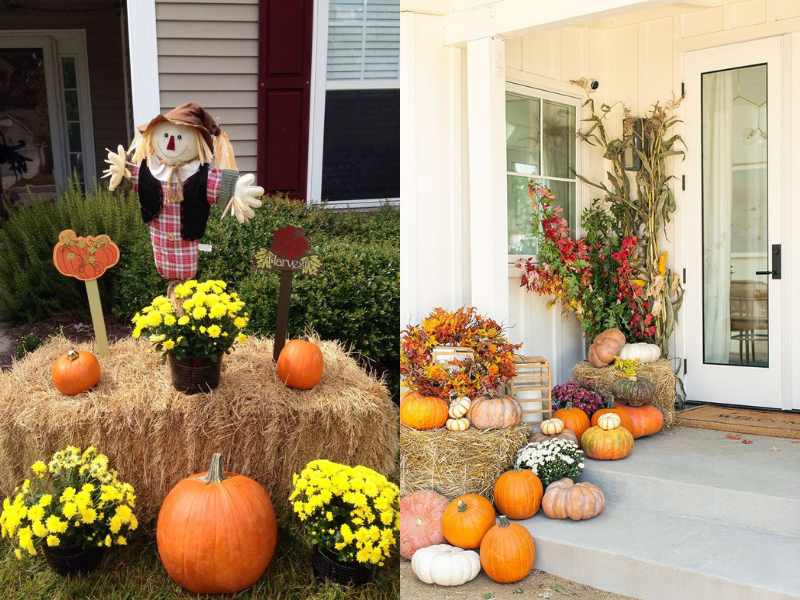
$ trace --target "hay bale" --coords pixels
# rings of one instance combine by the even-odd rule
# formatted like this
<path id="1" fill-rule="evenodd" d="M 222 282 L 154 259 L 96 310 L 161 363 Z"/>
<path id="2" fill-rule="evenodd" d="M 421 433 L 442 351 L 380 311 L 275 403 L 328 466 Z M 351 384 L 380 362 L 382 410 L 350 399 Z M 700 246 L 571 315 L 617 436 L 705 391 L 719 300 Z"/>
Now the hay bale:
<path id="1" fill-rule="evenodd" d="M 428 431 L 419 431 L 401 425 L 400 438 L 401 496 L 422 489 L 433 489 L 450 498 L 472 492 L 491 497 L 493 484 L 499 475 L 511 466 L 519 449 L 527 443 L 531 425 L 522 424 L 515 427 L 503 429 L 479 430 L 472 428 L 462 432 L 453 432 L 443 429 Z"/>
<path id="2" fill-rule="evenodd" d="M 72 346 L 64 337 L 56 337 L 0 375 L 0 493 L 9 494 L 34 460 L 69 444 L 84 447 L 92 444 L 107 454 L 123 479 L 135 485 L 139 518 L 146 523 L 156 516 L 163 498 L 175 483 L 191 473 L 206 470 L 212 453 L 222 451 L 226 469 L 248 475 L 266 486 L 277 508 L 287 508 L 292 475 L 310 460 L 321 457 L 348 464 L 362 464 L 390 474 L 395 467 L 398 443 L 397 411 L 384 384 L 359 366 L 336 342 L 319 342 L 326 366 L 321 383 L 308 393 L 289 389 L 277 378 L 272 357 L 272 340 L 250 338 L 224 358 L 221 386 L 211 393 L 188 396 L 174 390 L 170 382 L 169 369 L 147 343 L 126 338 L 113 344 L 108 357 L 102 361 L 102 380 L 94 391 L 72 398 L 61 395 L 50 383 L 50 363 Z"/>
<path id="3" fill-rule="evenodd" d="M 653 362 L 641 364 L 638 368 L 638 373 L 653 382 L 656 388 L 656 395 L 651 403 L 660 408 L 664 415 L 665 427 L 671 426 L 674 420 L 675 408 L 675 394 L 676 378 L 669 360 L 663 358 Z M 620 371 L 612 366 L 601 368 L 595 368 L 590 363 L 583 361 L 577 364 L 573 370 L 573 378 L 601 388 L 609 389 L 615 380 L 620 379 L 624 377 Z"/>

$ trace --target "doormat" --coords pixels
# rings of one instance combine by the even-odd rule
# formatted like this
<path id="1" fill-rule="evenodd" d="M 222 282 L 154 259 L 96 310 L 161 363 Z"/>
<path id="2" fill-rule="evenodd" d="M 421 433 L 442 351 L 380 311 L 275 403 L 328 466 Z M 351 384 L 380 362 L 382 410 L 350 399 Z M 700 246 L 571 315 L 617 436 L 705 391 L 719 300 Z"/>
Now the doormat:
<path id="1" fill-rule="evenodd" d="M 684 410 L 677 413 L 677 425 L 704 429 L 796 439 L 800 439 L 800 413 L 784 411 L 771 411 L 728 407 L 706 404 Z"/>

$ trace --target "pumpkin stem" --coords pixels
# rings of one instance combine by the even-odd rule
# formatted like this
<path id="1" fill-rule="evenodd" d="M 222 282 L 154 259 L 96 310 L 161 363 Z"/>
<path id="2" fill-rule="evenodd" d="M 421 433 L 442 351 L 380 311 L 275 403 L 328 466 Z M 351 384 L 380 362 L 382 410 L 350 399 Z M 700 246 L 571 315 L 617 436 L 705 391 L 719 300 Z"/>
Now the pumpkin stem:
<path id="1" fill-rule="evenodd" d="M 462 500 L 460 500 L 457 506 L 459 512 L 466 512 L 467 508 L 467 507 L 466 503 Z"/>
<path id="2" fill-rule="evenodd" d="M 498 526 L 501 528 L 505 528 L 509 526 L 510 522 L 508 518 L 504 515 L 500 515 L 498 519 Z"/>
<path id="3" fill-rule="evenodd" d="M 221 463 L 222 457 L 221 453 L 218 452 L 213 454 L 207 475 L 203 480 L 206 484 L 215 483 L 221 483 L 224 479 L 224 470 Z"/>
<path id="4" fill-rule="evenodd" d="M 74 361 L 78 359 L 79 358 L 79 354 L 75 349 L 71 349 L 67 352 L 66 356 L 70 361 Z"/>

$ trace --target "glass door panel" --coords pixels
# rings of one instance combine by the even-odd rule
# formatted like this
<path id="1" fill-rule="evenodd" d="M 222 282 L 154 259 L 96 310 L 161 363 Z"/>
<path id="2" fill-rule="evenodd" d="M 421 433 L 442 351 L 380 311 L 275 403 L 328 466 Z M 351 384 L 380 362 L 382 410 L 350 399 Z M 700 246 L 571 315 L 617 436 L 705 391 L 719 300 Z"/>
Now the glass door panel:
<path id="1" fill-rule="evenodd" d="M 703 238 L 703 360 L 704 364 L 769 367 L 769 292 L 770 248 L 768 234 L 768 181 L 767 64 L 702 73 L 701 79 L 702 93 L 702 216 Z"/>

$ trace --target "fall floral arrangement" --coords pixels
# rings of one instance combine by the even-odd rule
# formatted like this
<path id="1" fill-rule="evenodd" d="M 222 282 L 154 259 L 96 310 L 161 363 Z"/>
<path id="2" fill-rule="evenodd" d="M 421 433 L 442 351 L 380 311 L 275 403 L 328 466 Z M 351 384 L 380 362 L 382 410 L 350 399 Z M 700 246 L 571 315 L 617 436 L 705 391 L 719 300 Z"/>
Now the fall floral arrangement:
<path id="1" fill-rule="evenodd" d="M 132 335 L 135 339 L 144 334 L 159 351 L 172 354 L 175 358 L 196 357 L 212 358 L 229 351 L 235 343 L 247 339 L 242 331 L 248 323 L 248 314 L 244 311 L 245 305 L 236 292 L 228 290 L 226 282 L 219 280 L 198 281 L 189 280 L 175 286 L 174 293 L 178 309 L 165 295 L 157 297 L 133 317 L 134 329 Z"/>
<path id="2" fill-rule="evenodd" d="M 345 563 L 358 563 L 382 566 L 391 555 L 398 542 L 400 517 L 399 506 L 399 487 L 377 472 L 361 465 L 353 467 L 318 458 L 308 463 L 299 474 L 293 474 L 293 490 L 289 497 L 293 511 L 305 528 L 314 544 L 326 550 Z"/>
<path id="3" fill-rule="evenodd" d="M 590 417 L 599 409 L 605 407 L 608 403 L 607 399 L 597 391 L 586 385 L 576 381 L 568 381 L 568 382 L 554 386 L 552 390 L 552 406 L 554 411 L 564 408 L 574 407 L 582 410 Z"/>
<path id="4" fill-rule="evenodd" d="M 492 394 L 515 375 L 514 352 L 519 346 L 511 343 L 504 334 L 502 326 L 493 320 L 482 316 L 472 307 L 463 307 L 451 312 L 438 307 L 418 325 L 410 326 L 401 333 L 400 371 L 408 386 L 427 396 L 434 396 L 446 399 L 459 396 L 473 397 L 484 394 Z M 468 348 L 474 352 L 472 357 L 443 364 L 433 361 L 433 349 L 439 346 L 452 346 Z"/>
<path id="5" fill-rule="evenodd" d="M 109 467 L 108 458 L 93 447 L 86 448 L 83 452 L 78 448 L 70 446 L 55 453 L 49 462 L 37 461 L 31 467 L 33 478 L 24 480 L 11 497 L 4 498 L 0 518 L 0 533 L 14 544 L 16 558 L 22 558 L 24 554 L 34 556 L 47 547 L 93 548 L 126 545 L 129 534 L 138 528 L 138 522 L 134 513 L 135 501 L 134 489 L 130 484 L 119 481 L 117 472 Z"/>
<path id="6" fill-rule="evenodd" d="M 575 480 L 579 478 L 584 468 L 584 453 L 574 441 L 562 438 L 552 438 L 539 442 L 529 443 L 518 451 L 515 462 L 515 469 L 529 469 L 539 477 L 545 487 L 554 481 L 565 477 Z"/>

